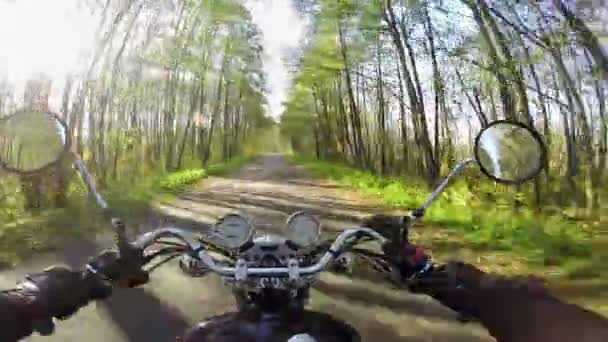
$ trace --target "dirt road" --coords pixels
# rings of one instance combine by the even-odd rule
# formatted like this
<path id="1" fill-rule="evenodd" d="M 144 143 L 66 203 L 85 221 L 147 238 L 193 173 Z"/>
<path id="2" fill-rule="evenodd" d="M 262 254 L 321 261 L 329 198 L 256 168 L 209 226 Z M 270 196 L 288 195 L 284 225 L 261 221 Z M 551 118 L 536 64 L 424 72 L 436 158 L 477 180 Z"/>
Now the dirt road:
<path id="1" fill-rule="evenodd" d="M 146 230 L 152 224 L 159 225 L 167 221 L 193 229 L 203 229 L 217 217 L 228 212 L 241 211 L 253 218 L 260 231 L 281 230 L 289 213 L 304 209 L 314 213 L 323 221 L 325 234 L 330 234 L 354 224 L 362 217 L 382 210 L 378 206 L 330 183 L 309 178 L 301 169 L 288 165 L 280 155 L 268 155 L 233 174 L 222 178 L 212 178 L 180 196 L 173 203 L 159 203 L 158 208 L 161 215 L 150 218 Z M 233 310 L 233 301 L 218 277 L 212 275 L 202 279 L 192 279 L 182 274 L 176 264 L 168 264 L 153 273 L 151 282 L 143 288 L 117 291 L 109 301 L 90 305 L 71 319 L 58 324 L 56 335 L 49 337 L 32 337 L 26 341 L 82 341 L 97 342 L 172 341 L 189 326 L 211 315 Z M 454 320 L 454 315 L 427 297 L 414 295 L 396 290 L 382 283 L 371 274 L 364 272 L 351 278 L 328 273 L 323 275 L 312 293 L 310 308 L 331 313 L 357 327 L 365 341 L 452 341 L 493 341 L 477 324 L 462 325 Z M 76 266 L 82 265 L 88 256 L 111 242 L 106 239 L 91 241 L 73 241 L 61 251 L 36 258 L 13 270 L 0 273 L 0 288 L 10 287 L 26 273 L 39 270 L 45 266 L 58 262 Z"/>

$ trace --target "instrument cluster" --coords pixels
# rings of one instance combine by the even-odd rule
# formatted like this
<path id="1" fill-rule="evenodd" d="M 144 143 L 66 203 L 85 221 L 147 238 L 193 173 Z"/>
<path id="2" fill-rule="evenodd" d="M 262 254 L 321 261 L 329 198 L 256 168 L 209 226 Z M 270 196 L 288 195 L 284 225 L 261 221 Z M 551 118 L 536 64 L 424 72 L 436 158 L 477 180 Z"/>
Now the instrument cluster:
<path id="1" fill-rule="evenodd" d="M 249 219 L 242 215 L 238 214 L 228 214 L 219 219 L 214 226 L 214 235 L 219 238 L 221 244 L 228 249 L 236 250 L 241 249 L 249 243 L 251 243 L 255 235 L 255 229 Z M 286 226 L 286 237 L 283 239 L 288 241 L 287 245 L 293 245 L 299 248 L 308 248 L 314 246 L 319 240 L 321 233 L 321 224 L 314 216 L 308 213 L 300 211 L 293 214 L 287 219 Z M 264 244 L 264 240 L 260 240 L 256 239 L 255 244 L 259 243 Z M 266 248 L 272 248 L 266 242 Z M 275 241 L 267 241 L 272 245 Z"/>

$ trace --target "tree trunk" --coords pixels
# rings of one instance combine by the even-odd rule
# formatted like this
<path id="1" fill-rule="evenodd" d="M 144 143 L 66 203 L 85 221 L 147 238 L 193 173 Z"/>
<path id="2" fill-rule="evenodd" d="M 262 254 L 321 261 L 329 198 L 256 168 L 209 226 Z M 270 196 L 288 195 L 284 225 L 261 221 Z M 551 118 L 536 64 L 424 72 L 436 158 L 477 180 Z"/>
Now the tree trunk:
<path id="1" fill-rule="evenodd" d="M 192 125 L 193 116 L 194 116 L 196 109 L 198 105 L 198 99 L 197 95 L 198 91 L 198 87 L 193 87 L 192 92 L 190 98 L 190 108 L 186 125 L 183 135 L 181 146 L 179 150 L 177 163 L 176 167 L 179 171 L 182 167 L 183 159 L 186 148 L 187 143 L 190 129 Z M 203 85 L 199 85 L 200 88 Z"/>
<path id="2" fill-rule="evenodd" d="M 407 121 L 406 115 L 404 97 L 405 99 L 405 93 L 403 87 L 403 81 L 401 76 L 401 72 L 398 62 L 397 64 L 397 74 L 399 86 L 399 96 L 398 101 L 399 107 L 400 121 L 400 127 L 402 146 L 402 169 L 407 170 L 409 166 L 409 152 L 408 143 L 409 145 Z"/>
<path id="3" fill-rule="evenodd" d="M 394 43 L 398 53 L 405 82 L 415 122 L 414 128 L 416 135 L 418 144 L 422 150 L 428 174 L 427 178 L 432 185 L 437 182 L 439 175 L 439 166 L 434 159 L 432 147 L 429 139 L 424 110 L 424 105 L 422 99 L 418 97 L 416 86 L 413 82 L 407 64 L 405 50 L 401 37 L 406 33 L 400 33 L 393 10 L 391 0 L 385 0 L 383 13 L 385 21 L 387 22 Z M 413 52 L 410 49 L 410 54 Z"/>
<path id="4" fill-rule="evenodd" d="M 224 79 L 229 57 L 226 54 L 227 48 L 224 53 L 224 59 L 218 77 L 218 81 L 216 95 L 216 103 L 212 115 L 210 124 L 208 130 L 208 135 L 205 144 L 204 149 L 204 153 L 202 157 L 202 162 L 203 166 L 206 166 L 211 156 L 211 146 L 215 127 L 217 119 L 220 114 L 222 94 L 222 84 Z M 228 92 L 228 83 L 226 80 L 226 92 Z"/>
<path id="5" fill-rule="evenodd" d="M 513 58 L 509 48 L 506 44 L 507 39 L 503 33 L 498 27 L 495 20 L 490 14 L 485 0 L 478 0 L 480 9 L 482 14 L 485 18 L 493 34 L 505 60 L 503 64 L 505 65 L 508 73 L 508 79 L 513 80 L 518 94 L 519 101 L 518 116 L 523 116 L 520 120 L 525 122 L 533 128 L 533 120 L 529 110 L 528 100 L 525 83 L 521 74 L 517 69 L 518 64 Z"/>
<path id="6" fill-rule="evenodd" d="M 223 121 L 222 154 L 222 158 L 224 162 L 228 160 L 229 139 L 228 139 L 230 119 L 229 117 L 230 113 L 229 98 L 229 91 L 230 89 L 227 85 L 224 95 L 224 104 Z"/>
<path id="7" fill-rule="evenodd" d="M 586 25 L 583 20 L 579 18 L 571 11 L 563 0 L 553 0 L 554 5 L 566 19 L 567 23 L 576 34 L 580 42 L 590 53 L 592 55 L 599 72 L 601 79 L 608 80 L 608 58 L 604 52 L 598 39 Z"/>
<path id="8" fill-rule="evenodd" d="M 347 48 L 342 28 L 340 23 L 338 23 L 338 28 L 340 43 L 340 49 L 345 67 L 343 71 L 346 79 L 346 85 L 350 108 L 350 112 L 352 119 L 355 141 L 355 146 L 357 150 L 357 156 L 358 166 L 363 167 L 369 166 L 369 163 L 362 135 L 361 126 L 362 128 L 360 117 L 355 98 L 352 86 L 352 82 L 350 72 L 350 66 L 348 61 Z"/>
<path id="9" fill-rule="evenodd" d="M 482 12 L 480 9 L 481 5 L 479 0 L 463 0 L 473 12 L 474 18 L 479 28 L 480 33 L 487 45 L 492 66 L 491 70 L 493 70 L 495 76 L 498 81 L 504 116 L 508 119 L 515 119 L 515 114 L 516 112 L 511 90 L 507 79 L 500 68 L 503 63 L 498 54 L 498 50 L 493 41 L 486 22 L 483 17 Z"/>
<path id="10" fill-rule="evenodd" d="M 384 96 L 382 66 L 382 58 L 380 48 L 380 41 L 378 37 L 376 44 L 377 63 L 376 68 L 377 75 L 378 109 L 379 144 L 378 144 L 380 156 L 380 174 L 386 175 L 387 171 L 386 140 L 386 116 L 384 104 Z"/>
<path id="11" fill-rule="evenodd" d="M 425 23 L 425 31 L 429 46 L 433 71 L 433 83 L 435 95 L 435 117 L 434 148 L 435 146 L 434 156 L 437 163 L 441 166 L 441 147 L 439 138 L 440 136 L 440 112 L 445 110 L 446 105 L 445 104 L 444 83 L 438 66 L 434 38 L 433 28 L 430 16 L 425 4 L 423 8 Z"/>

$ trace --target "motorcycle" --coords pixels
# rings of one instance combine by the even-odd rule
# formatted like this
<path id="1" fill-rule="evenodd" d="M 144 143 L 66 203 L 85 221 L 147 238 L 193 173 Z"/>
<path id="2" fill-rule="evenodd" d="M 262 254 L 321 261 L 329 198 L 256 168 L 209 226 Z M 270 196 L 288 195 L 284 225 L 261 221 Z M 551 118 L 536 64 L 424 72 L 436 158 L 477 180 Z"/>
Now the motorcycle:
<path id="1" fill-rule="evenodd" d="M 519 122 L 497 121 L 482 129 L 475 140 L 474 157 L 460 161 L 420 207 L 401 217 L 401 229 L 381 232 L 368 227 L 347 228 L 334 239 L 321 240 L 321 223 L 313 216 L 305 212 L 296 212 L 287 219 L 284 236 L 256 234 L 255 227 L 247 217 L 237 213 L 227 215 L 219 219 L 208 234 L 189 231 L 176 227 L 165 227 L 144 233 L 129 241 L 126 234 L 126 226 L 120 218 L 113 214 L 107 202 L 97 190 L 93 178 L 82 159 L 71 148 L 70 136 L 66 123 L 53 113 L 23 110 L 0 120 L 0 168 L 21 175 L 32 175 L 43 172 L 65 158 L 72 158 L 74 168 L 80 175 L 90 194 L 109 220 L 116 236 L 116 244 L 122 258 L 130 261 L 134 270 L 143 268 L 148 272 L 172 259 L 180 257 L 179 267 L 189 276 L 202 277 L 215 272 L 233 292 L 237 305 L 237 311 L 209 318 L 187 332 L 182 341 L 189 342 L 235 340 L 242 341 L 310 341 L 361 341 L 355 328 L 326 314 L 306 310 L 310 290 L 322 272 L 335 268 L 343 268 L 357 256 L 391 279 L 396 279 L 395 270 L 386 254 L 357 246 L 374 240 L 381 246 L 391 243 L 401 247 L 409 244 L 408 235 L 410 227 L 424 216 L 427 209 L 442 193 L 452 179 L 468 166 L 477 165 L 482 173 L 494 181 L 509 184 L 520 184 L 538 175 L 545 164 L 546 150 L 541 138 L 536 131 Z M 411 279 L 421 276 L 433 269 L 433 263 L 429 260 L 424 267 L 413 274 Z"/>

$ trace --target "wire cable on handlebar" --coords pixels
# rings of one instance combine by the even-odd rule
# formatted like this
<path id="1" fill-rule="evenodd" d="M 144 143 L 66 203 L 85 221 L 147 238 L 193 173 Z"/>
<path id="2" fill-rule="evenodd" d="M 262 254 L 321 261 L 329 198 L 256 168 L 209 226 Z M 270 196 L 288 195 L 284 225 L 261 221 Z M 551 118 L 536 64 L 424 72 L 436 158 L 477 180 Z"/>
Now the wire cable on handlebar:
<path id="1" fill-rule="evenodd" d="M 325 270 L 334 261 L 336 257 L 346 249 L 345 247 L 350 248 L 351 244 L 353 238 L 357 239 L 366 235 L 372 237 L 382 245 L 386 243 L 386 238 L 372 229 L 363 227 L 353 228 L 345 230 L 338 236 L 325 253 L 315 264 L 302 267 L 296 267 L 295 270 L 292 266 L 272 267 L 239 267 L 238 263 L 234 265 L 228 265 L 225 263 L 219 263 L 208 253 L 208 249 L 213 248 L 212 244 L 207 243 L 198 238 L 191 232 L 186 231 L 173 227 L 165 227 L 145 234 L 137 238 L 133 244 L 139 248 L 144 248 L 152 245 L 161 238 L 176 238 L 188 245 L 187 251 L 189 255 L 205 264 L 212 271 L 222 276 L 233 277 L 238 281 L 244 280 L 248 277 L 290 277 L 295 273 L 299 276 L 306 276 L 313 275 Z"/>
<path id="2" fill-rule="evenodd" d="M 174 254 L 182 254 L 187 251 L 187 247 L 183 246 L 168 246 L 170 247 L 165 247 L 151 253 L 150 254 L 145 256 L 144 260 L 144 264 L 146 264 L 150 262 L 156 258 L 163 255 Z"/>
<path id="3" fill-rule="evenodd" d="M 180 253 L 175 253 L 170 255 L 161 261 L 149 267 L 144 271 L 149 272 L 150 272 L 164 264 L 182 255 L 181 251 Z"/>

